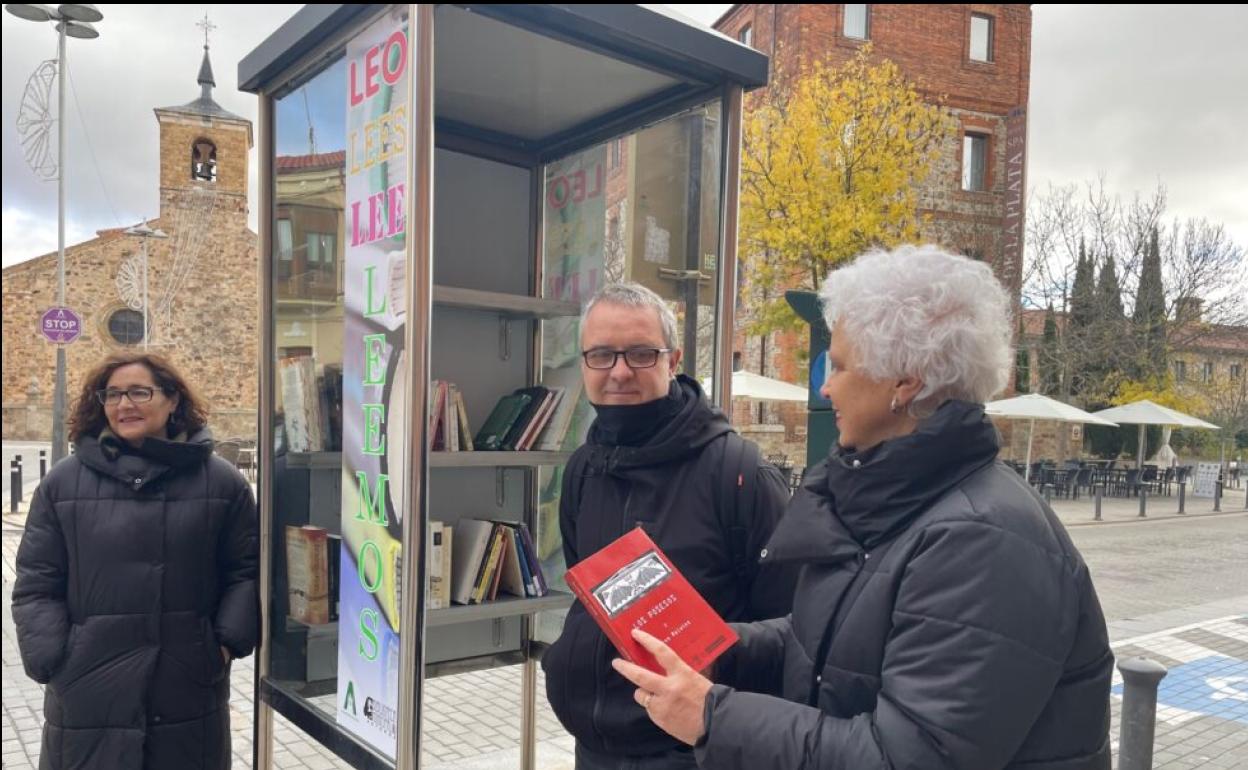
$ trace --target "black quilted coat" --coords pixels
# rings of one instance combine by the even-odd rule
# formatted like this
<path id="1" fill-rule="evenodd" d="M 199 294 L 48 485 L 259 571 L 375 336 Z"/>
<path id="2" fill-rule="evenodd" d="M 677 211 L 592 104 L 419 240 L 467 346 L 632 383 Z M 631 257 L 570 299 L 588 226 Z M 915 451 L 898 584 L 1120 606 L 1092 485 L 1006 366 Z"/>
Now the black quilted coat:
<path id="1" fill-rule="evenodd" d="M 204 429 L 184 442 L 149 439 L 136 451 L 111 439 L 81 439 L 73 455 L 55 465 L 35 494 L 18 554 L 12 607 L 22 660 L 29 677 L 46 685 L 41 768 L 87 770 L 190 770 L 228 768 L 231 764 L 228 667 L 220 647 L 236 658 L 250 654 L 258 640 L 257 513 L 250 487 L 233 466 L 213 454 L 211 435 Z"/>
<path id="2" fill-rule="evenodd" d="M 742 639 L 716 672 L 718 680 L 706 702 L 706 736 L 696 752 L 700 767 L 718 770 L 773 768 L 929 770 L 1109 770 L 1109 696 L 1112 662 L 1103 616 L 1085 564 L 1054 514 L 1017 474 L 996 460 L 998 438 L 981 405 L 949 400 L 913 433 L 859 453 L 838 449 L 811 470 L 770 540 L 764 559 L 803 564 L 791 617 L 739 626 Z"/>

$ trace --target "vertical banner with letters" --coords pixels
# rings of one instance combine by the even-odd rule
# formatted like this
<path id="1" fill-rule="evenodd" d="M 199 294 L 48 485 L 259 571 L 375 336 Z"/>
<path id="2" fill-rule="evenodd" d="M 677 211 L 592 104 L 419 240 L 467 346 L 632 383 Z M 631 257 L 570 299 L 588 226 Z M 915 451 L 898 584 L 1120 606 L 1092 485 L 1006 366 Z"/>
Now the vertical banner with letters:
<path id="1" fill-rule="evenodd" d="M 401 486 L 405 444 L 405 383 L 404 379 L 406 142 L 409 42 L 406 10 L 395 10 L 361 33 L 347 44 L 348 93 L 344 94 L 347 118 L 344 291 L 345 295 L 342 478 L 337 722 L 393 759 L 396 747 L 400 631 L 401 539 L 404 512 Z"/>

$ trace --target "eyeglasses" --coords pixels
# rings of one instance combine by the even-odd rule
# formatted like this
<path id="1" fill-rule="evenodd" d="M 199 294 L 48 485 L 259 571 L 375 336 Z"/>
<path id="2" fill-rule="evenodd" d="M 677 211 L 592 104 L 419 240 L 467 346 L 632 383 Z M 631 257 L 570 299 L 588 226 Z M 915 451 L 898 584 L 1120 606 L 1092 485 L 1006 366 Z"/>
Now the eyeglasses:
<path id="1" fill-rule="evenodd" d="M 599 348 L 583 351 L 582 355 L 588 368 L 598 370 L 608 370 L 613 368 L 622 355 L 627 366 L 632 369 L 638 369 L 651 368 L 655 366 L 661 353 L 670 353 L 674 349 L 664 348 L 634 347 L 626 350 L 615 350 L 603 348 Z"/>
<path id="2" fill-rule="evenodd" d="M 124 390 L 110 388 L 95 391 L 95 395 L 102 405 L 119 405 L 123 396 L 128 397 L 131 402 L 135 404 L 151 402 L 155 392 L 154 388 L 142 386 L 134 386 Z"/>

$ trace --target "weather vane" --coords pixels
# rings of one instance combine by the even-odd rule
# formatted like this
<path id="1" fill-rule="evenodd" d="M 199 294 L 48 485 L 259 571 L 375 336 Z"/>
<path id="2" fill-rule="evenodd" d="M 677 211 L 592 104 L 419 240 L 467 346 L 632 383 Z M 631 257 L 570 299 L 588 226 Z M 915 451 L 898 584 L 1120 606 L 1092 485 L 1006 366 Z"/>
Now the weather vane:
<path id="1" fill-rule="evenodd" d="M 195 26 L 202 28 L 205 36 L 205 49 L 209 48 L 209 34 L 218 27 L 209 20 L 207 11 L 202 21 L 197 22 Z"/>

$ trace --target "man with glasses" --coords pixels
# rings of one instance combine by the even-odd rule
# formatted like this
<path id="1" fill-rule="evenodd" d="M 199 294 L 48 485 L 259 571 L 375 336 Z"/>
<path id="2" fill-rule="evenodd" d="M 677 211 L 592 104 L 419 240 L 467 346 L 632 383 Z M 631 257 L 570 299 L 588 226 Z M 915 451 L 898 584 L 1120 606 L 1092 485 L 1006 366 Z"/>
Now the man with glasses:
<path id="1" fill-rule="evenodd" d="M 788 568 L 759 568 L 758 555 L 788 502 L 788 486 L 775 468 L 762 461 L 757 447 L 734 432 L 725 415 L 711 404 L 695 380 L 677 371 L 682 359 L 674 313 L 658 295 L 637 283 L 608 285 L 589 301 L 581 318 L 582 372 L 586 393 L 597 414 L 585 445 L 576 451 L 565 467 L 560 504 L 560 525 L 566 563 L 569 567 L 640 525 L 723 618 L 734 622 L 783 616 L 789 612 L 796 575 Z M 576 740 L 576 770 L 663 770 L 697 767 L 691 750 L 655 727 L 633 697 L 634 686 L 611 669 L 610 661 L 617 653 L 579 603 L 569 610 L 561 636 L 543 656 L 548 697 L 557 716 Z"/>

